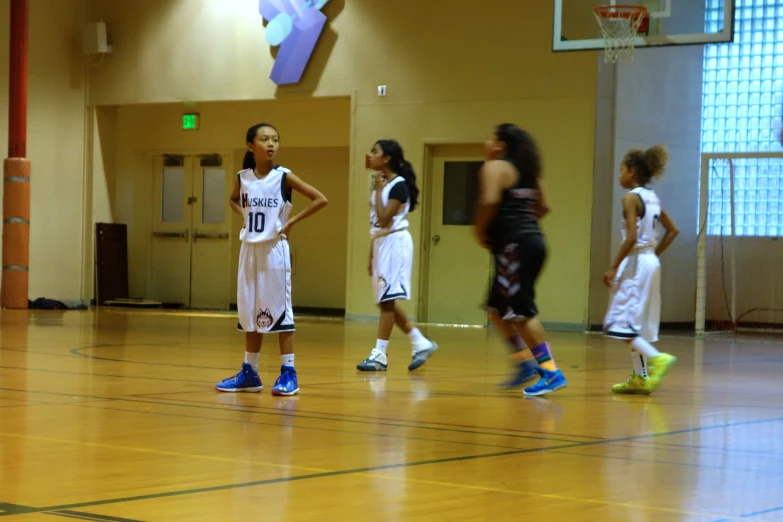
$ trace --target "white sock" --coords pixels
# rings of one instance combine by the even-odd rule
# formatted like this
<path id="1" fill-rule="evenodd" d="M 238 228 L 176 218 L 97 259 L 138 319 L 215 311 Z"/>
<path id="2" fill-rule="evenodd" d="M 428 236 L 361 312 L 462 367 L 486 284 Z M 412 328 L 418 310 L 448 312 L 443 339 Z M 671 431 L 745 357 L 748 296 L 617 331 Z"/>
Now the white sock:
<path id="1" fill-rule="evenodd" d="M 418 328 L 414 327 L 408 334 L 410 339 L 413 344 L 421 344 L 427 342 L 427 338 L 422 334 Z"/>
<path id="2" fill-rule="evenodd" d="M 656 349 L 648 342 L 638 335 L 630 344 L 633 349 L 638 351 L 648 358 L 651 358 L 660 354 L 660 352 Z"/>
<path id="3" fill-rule="evenodd" d="M 260 353 L 245 352 L 245 363 L 250 364 L 257 373 L 259 366 L 259 361 Z"/>
<path id="4" fill-rule="evenodd" d="M 377 339 L 376 342 L 376 349 L 384 353 L 385 355 L 389 342 L 390 341 L 386 340 Z"/>
<path id="5" fill-rule="evenodd" d="M 283 364 L 281 365 L 294 367 L 294 354 L 283 354 L 285 355 L 281 355 L 282 363 Z"/>
<path id="6" fill-rule="evenodd" d="M 639 352 L 632 349 L 631 352 L 631 356 L 633 364 L 634 372 L 638 375 L 644 377 L 648 377 L 647 370 L 647 365 L 643 355 Z"/>

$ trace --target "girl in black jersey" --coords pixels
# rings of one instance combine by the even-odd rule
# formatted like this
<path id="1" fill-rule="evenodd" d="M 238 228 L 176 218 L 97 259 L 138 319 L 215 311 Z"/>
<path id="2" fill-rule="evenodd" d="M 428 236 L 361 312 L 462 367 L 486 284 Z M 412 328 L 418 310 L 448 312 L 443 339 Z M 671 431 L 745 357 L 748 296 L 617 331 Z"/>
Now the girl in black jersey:
<path id="1" fill-rule="evenodd" d="M 557 367 L 546 339 L 545 330 L 536 317 L 538 312 L 534 299 L 534 286 L 546 258 L 546 246 L 538 221 L 549 212 L 541 177 L 541 158 L 533 137 L 513 124 L 498 125 L 485 143 L 486 160 L 480 174 L 480 196 L 476 215 L 475 236 L 480 245 L 491 250 L 495 261 L 495 273 L 486 306 L 490 319 L 506 339 L 519 366 L 518 374 L 507 385 L 520 385 L 538 375 L 541 380 L 524 390 L 525 395 L 543 395 L 566 386 L 568 382 Z"/>

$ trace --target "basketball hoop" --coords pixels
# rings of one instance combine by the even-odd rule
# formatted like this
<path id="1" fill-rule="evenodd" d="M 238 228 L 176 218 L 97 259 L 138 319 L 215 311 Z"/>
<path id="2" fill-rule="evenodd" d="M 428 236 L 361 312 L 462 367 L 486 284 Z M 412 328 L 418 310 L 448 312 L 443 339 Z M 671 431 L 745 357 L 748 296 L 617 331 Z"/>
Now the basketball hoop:
<path id="1" fill-rule="evenodd" d="M 596 7 L 593 10 L 602 32 L 605 43 L 605 55 L 604 62 L 609 63 L 614 63 L 618 61 L 633 60 L 634 56 L 634 40 L 641 26 L 649 24 L 649 12 L 645 7 L 629 5 L 605 5 Z"/>

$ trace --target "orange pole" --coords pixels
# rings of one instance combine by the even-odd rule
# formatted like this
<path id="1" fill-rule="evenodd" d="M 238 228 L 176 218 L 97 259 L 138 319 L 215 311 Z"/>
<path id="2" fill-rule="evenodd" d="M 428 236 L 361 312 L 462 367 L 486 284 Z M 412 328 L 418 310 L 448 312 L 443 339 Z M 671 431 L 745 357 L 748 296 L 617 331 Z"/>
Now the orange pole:
<path id="1" fill-rule="evenodd" d="M 26 309 L 28 304 L 30 197 L 30 162 L 26 158 L 27 104 L 28 82 L 28 17 L 29 11 L 28 0 L 11 0 L 10 15 L 9 107 L 9 138 L 8 156 L 3 165 L 3 200 L 2 277 L 0 281 L 0 304 L 3 308 Z"/>

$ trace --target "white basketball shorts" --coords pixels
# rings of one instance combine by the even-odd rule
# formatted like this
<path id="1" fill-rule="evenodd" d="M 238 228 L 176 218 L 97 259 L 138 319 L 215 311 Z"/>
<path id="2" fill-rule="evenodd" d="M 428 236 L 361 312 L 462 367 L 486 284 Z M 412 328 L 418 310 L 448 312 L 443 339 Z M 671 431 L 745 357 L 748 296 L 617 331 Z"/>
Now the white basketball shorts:
<path id="1" fill-rule="evenodd" d="M 410 300 L 411 279 L 413 258 L 413 242 L 411 234 L 405 229 L 373 240 L 373 256 L 372 265 L 374 294 L 376 303 L 401 299 Z"/>
<path id="2" fill-rule="evenodd" d="M 237 303 L 238 311 L 238 329 L 242 331 L 263 333 L 289 331 L 294 331 L 294 319 L 292 307 L 291 262 L 289 246 L 286 239 L 282 239 L 260 243 L 241 243 L 238 271 Z"/>
<path id="3" fill-rule="evenodd" d="M 660 292 L 660 262 L 653 250 L 630 254 L 621 264 L 611 290 L 608 309 L 603 325 L 605 336 L 627 340 L 640 336 L 649 342 L 658 341 L 661 303 Z"/>

